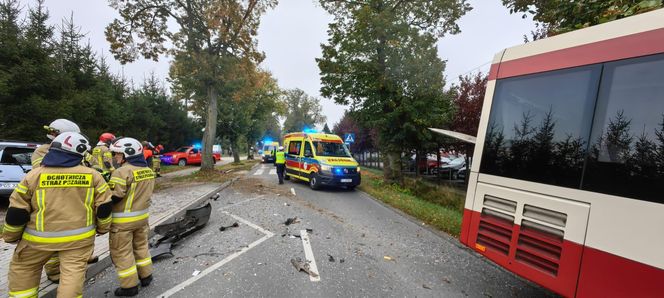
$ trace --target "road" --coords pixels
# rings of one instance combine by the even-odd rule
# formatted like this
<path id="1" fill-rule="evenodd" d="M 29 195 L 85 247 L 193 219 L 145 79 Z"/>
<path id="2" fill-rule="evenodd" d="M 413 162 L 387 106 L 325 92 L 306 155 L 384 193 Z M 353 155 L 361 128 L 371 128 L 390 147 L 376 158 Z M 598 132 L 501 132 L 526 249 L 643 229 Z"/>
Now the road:
<path id="1" fill-rule="evenodd" d="M 311 191 L 306 184 L 287 181 L 285 185 L 277 185 L 273 166 L 261 165 L 221 193 L 219 201 L 211 201 L 214 210 L 210 221 L 205 228 L 180 241 L 173 251 L 175 256 L 154 261 L 155 281 L 148 287 L 142 288 L 139 297 L 218 297 L 256 296 L 350 297 L 363 296 L 414 297 L 496 297 L 517 296 L 521 297 L 548 296 L 552 294 L 505 271 L 461 246 L 455 238 L 436 233 L 384 206 L 361 192 L 332 189 Z M 91 297 L 111 296 L 117 281 L 114 269 L 108 268 L 86 284 L 85 295 Z M 318 276 L 314 277 L 296 270 L 291 259 L 312 260 L 310 266 Z M 240 227 L 219 231 L 220 226 L 228 226 L 237 221 Z M 296 216 L 299 222 L 286 226 L 283 222 Z"/>

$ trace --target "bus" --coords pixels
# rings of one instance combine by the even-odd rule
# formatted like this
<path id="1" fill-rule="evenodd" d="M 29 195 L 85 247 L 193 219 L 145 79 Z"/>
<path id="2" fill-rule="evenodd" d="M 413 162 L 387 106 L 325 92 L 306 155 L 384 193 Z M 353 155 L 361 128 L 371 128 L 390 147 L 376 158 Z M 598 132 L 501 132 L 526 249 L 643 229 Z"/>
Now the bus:
<path id="1" fill-rule="evenodd" d="M 664 8 L 654 11 L 528 43 L 503 50 L 496 55 L 491 66 L 468 185 L 460 239 L 463 244 L 511 272 L 566 297 L 662 297 L 664 293 Z"/>

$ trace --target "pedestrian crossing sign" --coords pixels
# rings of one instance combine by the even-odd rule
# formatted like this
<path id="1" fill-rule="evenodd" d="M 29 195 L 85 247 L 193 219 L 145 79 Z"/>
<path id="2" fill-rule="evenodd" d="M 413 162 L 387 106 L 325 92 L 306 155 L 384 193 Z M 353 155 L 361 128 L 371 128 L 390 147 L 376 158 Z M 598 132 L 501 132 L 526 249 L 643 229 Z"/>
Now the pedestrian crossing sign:
<path id="1" fill-rule="evenodd" d="M 346 133 L 344 137 L 344 141 L 347 145 L 348 144 L 354 143 L 355 135 L 354 133 Z"/>

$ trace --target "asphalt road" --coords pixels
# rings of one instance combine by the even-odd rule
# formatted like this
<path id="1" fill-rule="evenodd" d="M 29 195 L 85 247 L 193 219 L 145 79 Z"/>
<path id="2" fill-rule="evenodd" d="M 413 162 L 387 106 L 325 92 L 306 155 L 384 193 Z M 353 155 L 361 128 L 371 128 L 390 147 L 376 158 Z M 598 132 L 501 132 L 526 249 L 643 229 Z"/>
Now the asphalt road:
<path id="1" fill-rule="evenodd" d="M 139 297 L 264 297 L 356 297 L 360 296 L 415 297 L 518 297 L 551 296 L 552 294 L 505 271 L 460 245 L 456 239 L 432 231 L 373 200 L 362 192 L 333 189 L 311 191 L 306 184 L 287 181 L 285 185 L 278 185 L 272 166 L 262 165 L 249 172 L 246 177 L 221 193 L 220 200 L 211 201 L 213 208 L 211 219 L 205 228 L 180 241 L 173 251 L 174 256 L 155 261 L 155 281 L 148 287 L 142 288 Z M 85 295 L 89 297 L 113 296 L 112 291 L 117 285 L 116 271 L 110 267 L 86 285 Z M 317 278 L 296 270 L 290 260 L 316 260 L 310 264 Z M 230 225 L 238 221 L 239 227 L 220 231 L 218 227 Z M 296 216 L 300 221 L 286 227 L 284 221 Z"/>

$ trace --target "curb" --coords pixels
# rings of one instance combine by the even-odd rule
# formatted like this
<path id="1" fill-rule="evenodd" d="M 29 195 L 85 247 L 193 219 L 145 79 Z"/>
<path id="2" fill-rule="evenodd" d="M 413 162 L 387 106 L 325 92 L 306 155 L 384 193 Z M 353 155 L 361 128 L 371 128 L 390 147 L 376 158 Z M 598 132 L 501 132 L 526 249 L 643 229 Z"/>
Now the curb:
<path id="1" fill-rule="evenodd" d="M 205 194 L 193 201 L 185 207 L 167 214 L 160 222 L 150 227 L 150 232 L 149 236 L 150 238 L 154 236 L 154 227 L 160 224 L 173 221 L 177 218 L 183 216 L 186 212 L 186 210 L 198 205 L 199 205 L 208 200 L 215 194 L 225 189 L 237 180 L 233 179 L 225 182 L 215 189 Z M 99 256 L 99 262 L 89 265 L 86 274 L 84 284 L 91 279 L 112 265 L 109 250 Z M 56 298 L 58 284 L 52 283 L 39 291 L 40 297 Z"/>

